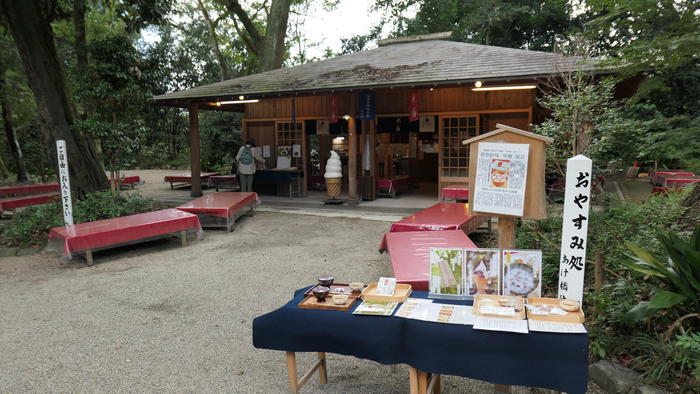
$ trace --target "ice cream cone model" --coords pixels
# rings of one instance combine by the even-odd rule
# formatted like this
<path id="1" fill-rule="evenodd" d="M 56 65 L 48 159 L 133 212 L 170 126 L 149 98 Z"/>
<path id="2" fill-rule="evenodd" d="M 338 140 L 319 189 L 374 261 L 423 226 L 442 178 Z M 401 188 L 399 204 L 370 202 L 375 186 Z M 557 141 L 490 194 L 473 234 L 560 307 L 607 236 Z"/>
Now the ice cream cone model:
<path id="1" fill-rule="evenodd" d="M 342 183 L 342 167 L 339 155 L 334 151 L 330 151 L 331 157 L 327 160 L 324 177 L 326 182 L 327 193 L 330 199 L 334 199 L 340 195 Z"/>

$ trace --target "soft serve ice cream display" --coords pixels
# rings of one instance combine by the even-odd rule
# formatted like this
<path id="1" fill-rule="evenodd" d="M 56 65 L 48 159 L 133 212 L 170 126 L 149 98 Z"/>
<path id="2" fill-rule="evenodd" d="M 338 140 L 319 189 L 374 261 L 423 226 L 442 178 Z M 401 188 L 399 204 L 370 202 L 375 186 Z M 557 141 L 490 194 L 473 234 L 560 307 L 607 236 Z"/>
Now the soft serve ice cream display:
<path id="1" fill-rule="evenodd" d="M 331 156 L 328 160 L 326 164 L 324 177 L 326 182 L 328 196 L 332 199 L 335 199 L 340 194 L 342 181 L 342 164 L 339 155 L 334 151 L 330 151 Z"/>

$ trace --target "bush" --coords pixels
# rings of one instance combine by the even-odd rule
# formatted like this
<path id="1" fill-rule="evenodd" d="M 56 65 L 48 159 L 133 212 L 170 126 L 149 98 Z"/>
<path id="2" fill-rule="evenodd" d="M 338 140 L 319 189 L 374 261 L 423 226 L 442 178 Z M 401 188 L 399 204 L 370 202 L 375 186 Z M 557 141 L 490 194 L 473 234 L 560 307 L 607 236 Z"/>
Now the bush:
<path id="1" fill-rule="evenodd" d="M 63 215 L 60 203 L 56 202 L 48 204 L 28 207 L 16 213 L 9 224 L 5 225 L 0 233 L 0 243 L 10 246 L 19 246 L 40 245 L 45 243 L 48 233 L 51 228 L 63 225 Z M 83 200 L 78 200 L 74 207 L 73 213 L 75 224 L 80 223 L 123 216 L 151 211 L 159 208 L 153 200 L 145 198 L 137 194 L 130 194 L 122 193 L 114 196 L 109 190 L 90 194 Z"/>

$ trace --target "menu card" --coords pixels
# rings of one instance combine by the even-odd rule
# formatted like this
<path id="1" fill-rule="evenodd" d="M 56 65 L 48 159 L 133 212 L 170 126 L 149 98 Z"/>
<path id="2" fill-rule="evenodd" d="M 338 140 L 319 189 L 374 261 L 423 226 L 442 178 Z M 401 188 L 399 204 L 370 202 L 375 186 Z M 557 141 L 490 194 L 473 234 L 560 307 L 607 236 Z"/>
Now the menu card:
<path id="1" fill-rule="evenodd" d="M 391 316 L 399 303 L 393 302 L 385 302 L 367 301 L 363 301 L 353 312 L 353 314 L 364 315 Z"/>
<path id="2" fill-rule="evenodd" d="M 528 334 L 528 320 L 523 320 L 505 319 L 494 317 L 485 317 L 477 316 L 473 327 L 474 329 L 494 331 L 501 331 Z"/>
<path id="3" fill-rule="evenodd" d="M 406 318 L 433 322 L 455 324 L 470 325 L 474 323 L 474 319 L 471 306 L 432 303 L 431 300 L 413 299 L 408 299 L 397 312 L 395 316 Z"/>
<path id="4" fill-rule="evenodd" d="M 561 333 L 586 333 L 587 331 L 583 324 L 579 323 L 572 323 L 556 322 L 546 321 L 532 320 L 528 320 L 529 330 L 532 331 L 544 332 Z"/>

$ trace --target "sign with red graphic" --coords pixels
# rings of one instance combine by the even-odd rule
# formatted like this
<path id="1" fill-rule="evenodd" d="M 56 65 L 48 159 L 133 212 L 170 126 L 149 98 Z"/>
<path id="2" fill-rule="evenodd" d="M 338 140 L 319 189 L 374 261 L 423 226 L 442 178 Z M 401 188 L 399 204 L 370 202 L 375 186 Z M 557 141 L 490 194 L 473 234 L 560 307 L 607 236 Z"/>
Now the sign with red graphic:
<path id="1" fill-rule="evenodd" d="M 409 121 L 415 121 L 419 120 L 418 109 L 419 105 L 419 101 L 418 92 L 411 92 L 409 95 Z"/>
<path id="2" fill-rule="evenodd" d="M 329 122 L 332 123 L 337 123 L 338 121 L 337 99 L 337 96 L 331 96 L 330 99 L 330 107 Z"/>

